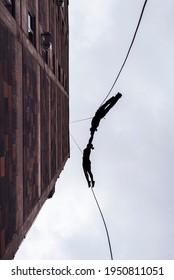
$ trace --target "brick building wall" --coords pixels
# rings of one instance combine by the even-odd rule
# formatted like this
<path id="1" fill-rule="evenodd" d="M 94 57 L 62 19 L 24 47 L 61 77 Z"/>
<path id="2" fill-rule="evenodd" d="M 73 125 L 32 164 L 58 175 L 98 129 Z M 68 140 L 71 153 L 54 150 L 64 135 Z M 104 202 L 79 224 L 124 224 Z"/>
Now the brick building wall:
<path id="1" fill-rule="evenodd" d="M 46 199 L 53 195 L 55 183 L 61 172 L 69 155 L 69 88 L 68 47 L 69 43 L 68 32 L 68 0 L 62 1 L 63 5 L 59 7 L 57 0 L 16 0 L 10 1 L 0 0 L 0 259 L 12 259 L 19 246 Z M 51 47 L 44 48 L 42 33 L 51 36 Z"/>

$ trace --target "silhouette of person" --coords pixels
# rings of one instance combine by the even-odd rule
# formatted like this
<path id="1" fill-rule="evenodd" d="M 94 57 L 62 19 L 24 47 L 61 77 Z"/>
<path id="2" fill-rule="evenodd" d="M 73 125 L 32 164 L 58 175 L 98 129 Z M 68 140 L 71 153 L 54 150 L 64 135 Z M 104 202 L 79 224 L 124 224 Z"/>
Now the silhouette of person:
<path id="1" fill-rule="evenodd" d="M 86 148 L 84 149 L 83 154 L 83 161 L 82 163 L 85 176 L 88 183 L 88 187 L 94 187 L 95 182 L 93 178 L 93 175 L 91 171 L 91 164 L 90 157 L 91 149 L 94 149 L 93 145 L 90 143 L 88 143 Z"/>
<path id="2" fill-rule="evenodd" d="M 105 117 L 105 116 L 111 108 L 115 105 L 117 101 L 121 98 L 122 94 L 118 92 L 115 96 L 112 97 L 101 106 L 99 108 L 96 112 L 94 117 L 93 118 L 91 122 L 91 129 L 90 127 L 91 135 L 91 141 L 92 143 L 93 136 L 99 125 L 101 119 Z"/>

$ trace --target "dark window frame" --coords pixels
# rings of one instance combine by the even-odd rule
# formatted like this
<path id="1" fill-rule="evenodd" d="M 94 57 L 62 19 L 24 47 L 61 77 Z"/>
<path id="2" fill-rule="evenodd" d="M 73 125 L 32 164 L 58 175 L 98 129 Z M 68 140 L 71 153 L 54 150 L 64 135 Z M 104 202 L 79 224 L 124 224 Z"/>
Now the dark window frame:
<path id="1" fill-rule="evenodd" d="M 42 56 L 44 61 L 48 66 L 49 62 L 49 57 L 48 50 L 42 50 Z"/>
<path id="2" fill-rule="evenodd" d="M 5 6 L 12 16 L 15 18 L 15 1 L 13 0 L 3 0 L 3 2 Z"/>
<path id="3" fill-rule="evenodd" d="M 28 37 L 31 43 L 36 47 L 36 19 L 31 12 L 32 11 L 28 11 Z"/>

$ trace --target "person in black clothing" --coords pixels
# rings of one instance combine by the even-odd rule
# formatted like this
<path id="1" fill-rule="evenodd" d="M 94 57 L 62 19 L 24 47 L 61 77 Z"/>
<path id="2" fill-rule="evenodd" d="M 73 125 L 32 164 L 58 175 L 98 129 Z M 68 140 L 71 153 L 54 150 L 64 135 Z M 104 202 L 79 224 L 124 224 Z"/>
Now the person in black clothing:
<path id="1" fill-rule="evenodd" d="M 101 119 L 105 117 L 105 116 L 111 108 L 115 105 L 117 101 L 121 98 L 122 94 L 118 92 L 115 96 L 112 97 L 101 106 L 99 108 L 96 112 L 95 115 L 92 120 L 91 125 L 90 132 L 91 130 L 91 138 L 90 142 L 92 142 L 95 131 L 97 131 L 97 129 L 99 125 Z"/>
<path id="2" fill-rule="evenodd" d="M 112 97 L 101 106 L 99 108 L 96 112 L 91 122 L 91 129 L 90 127 L 91 135 L 89 141 L 86 147 L 83 152 L 83 158 L 82 163 L 85 176 L 88 183 L 88 187 L 92 187 L 93 188 L 95 184 L 95 182 L 93 178 L 93 175 L 91 171 L 91 167 L 90 154 L 92 149 L 94 149 L 92 142 L 93 140 L 94 134 L 98 127 L 101 119 L 105 117 L 105 116 L 109 111 L 116 103 L 120 98 L 121 98 L 122 94 L 118 92 L 115 96 Z"/>
<path id="3" fill-rule="evenodd" d="M 93 145 L 90 143 L 88 143 L 86 148 L 84 149 L 83 154 L 83 161 L 82 163 L 85 176 L 88 183 L 88 187 L 94 187 L 95 181 L 93 179 L 93 175 L 91 171 L 91 164 L 90 157 L 91 149 L 94 149 Z"/>

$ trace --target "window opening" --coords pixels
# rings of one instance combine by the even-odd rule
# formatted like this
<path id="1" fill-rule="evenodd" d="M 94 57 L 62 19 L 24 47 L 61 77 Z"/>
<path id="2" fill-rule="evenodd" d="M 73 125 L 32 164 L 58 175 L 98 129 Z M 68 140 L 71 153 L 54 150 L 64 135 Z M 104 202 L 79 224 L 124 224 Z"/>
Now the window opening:
<path id="1" fill-rule="evenodd" d="M 34 15 L 33 17 L 29 11 L 28 13 L 28 37 L 31 43 L 35 46 L 36 42 L 36 30 L 35 19 Z"/>
<path id="2" fill-rule="evenodd" d="M 14 0 L 3 0 L 3 2 L 5 6 L 11 14 L 14 18 L 15 16 L 15 7 Z"/>
<path id="3" fill-rule="evenodd" d="M 48 50 L 43 50 L 42 52 L 42 56 L 46 64 L 48 65 Z"/>
<path id="4" fill-rule="evenodd" d="M 57 5 L 59 6 L 63 6 L 64 2 L 64 0 L 57 0 Z"/>

